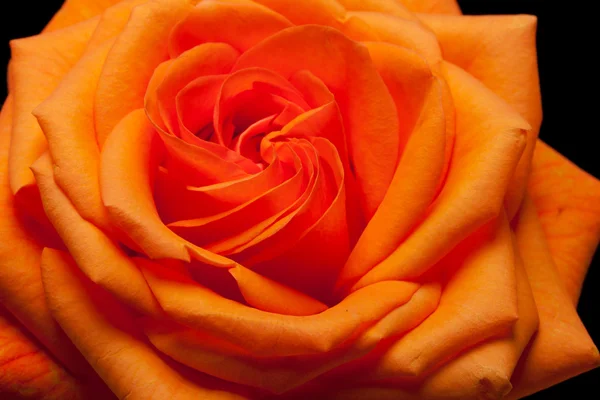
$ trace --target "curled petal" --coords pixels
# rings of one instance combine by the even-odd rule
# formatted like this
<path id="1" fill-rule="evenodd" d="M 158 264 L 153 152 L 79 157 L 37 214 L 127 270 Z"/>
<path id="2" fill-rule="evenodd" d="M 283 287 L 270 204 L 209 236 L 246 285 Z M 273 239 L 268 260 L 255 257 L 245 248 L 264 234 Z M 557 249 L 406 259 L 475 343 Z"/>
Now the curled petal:
<path id="1" fill-rule="evenodd" d="M 437 37 L 444 54 L 444 59 L 463 68 L 509 104 L 529 123 L 532 129 L 528 131 L 526 146 L 507 192 L 506 205 L 510 219 L 517 212 L 525 191 L 531 167 L 531 161 L 542 118 L 542 112 L 535 39 L 537 23 L 536 17 L 527 15 L 507 16 L 465 16 L 421 15 L 421 20 L 431 28 Z"/>
<path id="2" fill-rule="evenodd" d="M 328 27 L 308 25 L 286 29 L 272 36 L 246 52 L 239 58 L 234 71 L 250 67 L 260 67 L 272 70 L 286 78 L 301 70 L 308 70 L 324 82 L 336 98 L 343 116 L 350 152 L 350 159 L 356 174 L 359 191 L 359 200 L 368 219 L 372 215 L 384 196 L 396 166 L 398 155 L 398 118 L 393 101 L 385 85 L 375 69 L 365 48 L 349 39 L 337 31 Z"/>
<path id="3" fill-rule="evenodd" d="M 240 52 L 244 52 L 266 38 L 281 30 L 293 26 L 286 18 L 264 6 L 248 1 L 224 1 L 206 0 L 200 2 L 189 14 L 189 15 L 175 26 L 169 38 L 169 52 L 173 59 L 185 51 L 203 43 L 225 43 L 230 45 Z"/>
<path id="4" fill-rule="evenodd" d="M 353 290 L 384 279 L 400 279 L 419 276 L 437 262 L 458 243 L 485 223 L 501 213 L 505 194 L 515 168 L 525 146 L 526 133 L 530 128 L 526 122 L 500 99 L 476 80 L 459 68 L 450 64 L 445 64 L 445 76 L 454 101 L 456 113 L 456 133 L 451 165 L 443 188 L 425 219 L 391 255 L 360 278 L 360 271 L 353 274 L 361 279 L 353 286 Z M 487 193 L 483 199 L 480 193 Z"/>
<path id="5" fill-rule="evenodd" d="M 138 328 L 133 323 L 133 315 L 111 296 L 88 280 L 79 270 L 68 254 L 46 248 L 42 255 L 42 276 L 48 302 L 55 318 L 83 355 L 117 397 L 134 399 L 163 398 L 176 399 L 205 398 L 241 400 L 248 397 L 237 392 L 230 384 L 199 376 L 188 379 L 176 366 L 170 365 L 158 356 L 155 351 L 144 339 Z M 84 326 L 87 334 L 80 334 Z"/>
<path id="6" fill-rule="evenodd" d="M 114 294 L 122 301 L 135 309 L 147 314 L 154 315 L 160 314 L 160 310 L 143 277 L 137 268 L 119 246 L 100 229 L 82 218 L 55 182 L 52 173 L 52 165 L 49 157 L 46 153 L 32 167 L 41 193 L 45 211 L 79 267 L 90 279 Z"/>
<path id="7" fill-rule="evenodd" d="M 512 377 L 512 381 L 515 388 L 509 398 L 520 398 L 596 367 L 600 366 L 600 354 L 579 318 L 571 298 L 564 288 L 561 277 L 557 272 L 534 205 L 528 195 L 519 213 L 515 229 L 516 239 L 532 289 L 539 315 L 539 329 L 523 359 L 520 366 Z"/>
<path id="8" fill-rule="evenodd" d="M 145 264 L 141 267 L 157 299 L 165 311 L 174 321 L 218 337 L 256 356 L 262 357 L 313 354 L 331 351 L 353 335 L 379 320 L 390 312 L 408 301 L 418 288 L 418 284 L 403 282 L 384 282 L 367 287 L 351 295 L 335 306 L 315 315 L 304 316 L 281 315 L 258 310 L 225 298 L 202 286 L 174 270 L 170 270 L 158 265 L 154 266 Z M 377 302 L 367 300 L 376 294 L 381 300 Z"/>
<path id="9" fill-rule="evenodd" d="M 11 41 L 12 58 L 10 66 L 10 90 L 13 100 L 13 117 L 9 159 L 9 167 L 10 185 L 19 202 L 31 210 L 30 214 L 34 214 L 39 205 L 39 196 L 30 167 L 47 148 L 47 143 L 35 118 L 32 114 L 32 110 L 51 94 L 64 76 L 73 66 L 84 52 L 86 45 L 98 22 L 98 17 L 60 30 L 22 39 Z"/>
<path id="10" fill-rule="evenodd" d="M 150 0 L 134 9 L 128 22 L 122 33 L 117 38 L 107 57 L 98 83 L 94 105 L 95 125 L 98 142 L 102 146 L 110 133 L 120 120 L 130 112 L 143 106 L 145 92 L 152 75 L 157 66 L 162 62 L 168 59 L 167 44 L 169 35 L 174 24 L 190 12 L 193 7 L 188 0 Z M 152 25 L 152 29 L 147 28 Z M 127 64 L 127 68 L 122 67 Z M 127 85 L 122 84 L 127 81 Z"/>
<path id="11" fill-rule="evenodd" d="M 152 194 L 152 173 L 157 167 L 160 149 L 159 136 L 141 108 L 129 114 L 117 125 L 109 137 L 102 152 L 102 158 L 100 182 L 104 204 L 107 208 L 113 222 L 152 258 L 172 258 L 189 261 L 190 257 L 186 243 L 163 224 L 156 210 Z M 195 248 L 195 256 L 210 264 L 217 265 L 229 265 L 229 260 L 199 248 Z"/>
<path id="12" fill-rule="evenodd" d="M 340 278 L 340 283 L 352 276 L 357 277 L 395 251 L 417 223 L 423 219 L 427 210 L 438 193 L 450 161 L 454 132 L 454 112 L 451 94 L 444 80 L 433 73 L 421 56 L 407 49 L 387 44 L 369 42 L 367 45 L 375 64 L 394 98 L 400 119 L 400 144 L 402 154 L 391 183 L 381 204 L 363 231 L 346 264 Z"/>

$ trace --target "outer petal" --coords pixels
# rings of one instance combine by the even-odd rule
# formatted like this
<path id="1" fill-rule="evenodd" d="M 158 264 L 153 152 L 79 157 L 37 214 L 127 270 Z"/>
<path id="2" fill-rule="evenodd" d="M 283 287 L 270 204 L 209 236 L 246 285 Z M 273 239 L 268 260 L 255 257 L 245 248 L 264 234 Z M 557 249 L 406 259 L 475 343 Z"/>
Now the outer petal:
<path id="1" fill-rule="evenodd" d="M 507 16 L 462 16 L 420 15 L 421 20 L 431 28 L 437 36 L 446 60 L 461 67 L 478 79 L 515 109 L 532 127 L 527 136 L 527 144 L 509 187 L 506 200 L 509 219 L 517 212 L 525 191 L 530 170 L 531 161 L 542 118 L 541 100 L 535 42 L 537 21 L 536 17 L 527 15 Z"/>
<path id="2" fill-rule="evenodd" d="M 146 282 L 138 269 L 120 247 L 100 229 L 82 218 L 55 182 L 52 173 L 52 164 L 47 154 L 37 161 L 33 168 L 40 190 L 45 211 L 49 219 L 56 228 L 70 253 L 76 260 L 80 268 L 90 279 L 112 292 L 122 301 L 134 309 L 147 314 L 154 315 L 160 314 L 160 310 Z"/>
<path id="3" fill-rule="evenodd" d="M 393 45 L 369 42 L 367 45 L 375 64 L 394 98 L 400 119 L 400 140 L 402 155 L 389 187 L 381 204 L 362 233 L 346 264 L 344 273 L 349 275 L 358 270 L 375 265 L 396 250 L 416 224 L 421 221 L 427 210 L 438 193 L 450 160 L 454 130 L 454 113 L 451 95 L 446 82 L 432 72 L 423 58 L 413 51 Z"/>
<path id="4" fill-rule="evenodd" d="M 108 53 L 114 42 L 113 36 L 120 32 L 125 25 L 133 7 L 147 0 L 129 0 L 121 2 L 104 13 L 82 57 L 63 79 L 55 91 L 40 105 L 33 110 L 48 142 L 49 150 L 55 165 L 54 175 L 57 183 L 73 203 L 83 218 L 104 229 L 110 229 L 106 211 L 102 204 L 98 182 L 99 154 L 94 127 L 93 103 L 98 80 Z"/>
<path id="5" fill-rule="evenodd" d="M 53 320 L 49 312 L 44 298 L 39 268 L 41 248 L 33 237 L 24 228 L 25 220 L 18 214 L 14 204 L 14 200 L 8 184 L 7 164 L 8 152 L 10 138 L 10 124 L 11 102 L 9 98 L 3 108 L 0 118 L 0 235 L 1 239 L 0 244 L 0 301 L 31 333 L 74 373 L 86 374 L 86 364 L 79 356 L 71 344 Z"/>
<path id="6" fill-rule="evenodd" d="M 355 268 L 344 271 L 339 286 L 354 284 L 353 290 L 378 281 L 419 276 L 438 261 L 462 240 L 493 218 L 501 213 L 505 193 L 525 144 L 525 136 L 529 126 L 519 115 L 473 77 L 452 64 L 445 64 L 445 75 L 456 107 L 456 133 L 451 165 L 443 188 L 425 219 L 396 250 L 369 271 L 370 265 L 355 264 Z"/>
<path id="7" fill-rule="evenodd" d="M 130 312 L 117 302 L 113 298 L 82 275 L 68 254 L 55 250 L 45 249 L 42 255 L 42 275 L 47 298 L 54 317 L 84 356 L 119 399 L 143 400 L 150 399 L 163 399 L 186 400 L 194 398 L 219 399 L 242 399 L 247 397 L 228 392 L 226 384 L 200 378 L 190 380 L 158 356 L 155 351 L 142 337 L 133 322 L 133 317 Z"/>
<path id="8" fill-rule="evenodd" d="M 556 271 L 535 207 L 527 196 L 516 222 L 515 234 L 518 244 L 532 288 L 540 319 L 539 329 L 516 372 L 512 378 L 514 391 L 509 398 L 519 398 L 550 386 L 591 369 L 600 365 L 600 355 L 578 316 L 569 296 L 563 287 L 560 276 Z"/>
<path id="9" fill-rule="evenodd" d="M 106 9 L 124 0 L 66 0 L 61 8 L 54 16 L 45 29 L 45 31 L 52 31 L 66 27 L 93 17 L 101 13 Z"/>
<path id="10" fill-rule="evenodd" d="M 168 59 L 168 37 L 175 23 L 182 19 L 192 8 L 192 0 L 151 0 L 135 8 L 124 30 L 119 36 L 107 57 L 97 87 L 94 110 L 95 114 L 96 135 L 101 146 L 117 123 L 132 110 L 143 108 L 145 92 L 153 72 L 160 63 Z"/>
<path id="11" fill-rule="evenodd" d="M 529 189 L 548 243 L 549 249 L 562 282 L 573 303 L 576 304 L 579 297 L 582 284 L 600 237 L 600 181 L 577 167 L 543 142 L 538 141 L 533 159 L 532 172 L 529 184 Z"/>
<path id="12" fill-rule="evenodd" d="M 38 105 L 54 90 L 64 75 L 68 72 L 81 56 L 99 20 L 92 19 L 61 30 L 11 42 L 12 58 L 10 68 L 10 91 L 13 98 L 13 122 L 9 158 L 10 185 L 13 192 L 21 203 L 27 205 L 31 215 L 40 200 L 35 198 L 37 192 L 34 186 L 34 179 L 29 167 L 47 148 L 46 141 L 32 111 Z M 17 193 L 23 189 L 22 194 Z"/>
<path id="13" fill-rule="evenodd" d="M 414 12 L 437 14 L 461 15 L 461 11 L 458 5 L 456 0 L 398 0 L 403 4 L 410 10 Z"/>
<path id="14" fill-rule="evenodd" d="M 437 272 L 431 275 L 438 277 L 444 275 L 444 271 L 450 275 L 442 293 L 439 306 L 423 323 L 399 339 L 388 348 L 366 376 L 376 380 L 421 377 L 460 352 L 489 338 L 501 336 L 511 329 L 518 318 L 517 287 L 514 250 L 508 220 L 503 216 L 486 226 L 460 245 L 439 264 Z"/>
<path id="15" fill-rule="evenodd" d="M 76 400 L 85 399 L 83 387 L 67 372 L 53 361 L 44 351 L 40 349 L 22 329 L 17 321 L 12 318 L 0 305 L 0 396 L 7 399 Z"/>

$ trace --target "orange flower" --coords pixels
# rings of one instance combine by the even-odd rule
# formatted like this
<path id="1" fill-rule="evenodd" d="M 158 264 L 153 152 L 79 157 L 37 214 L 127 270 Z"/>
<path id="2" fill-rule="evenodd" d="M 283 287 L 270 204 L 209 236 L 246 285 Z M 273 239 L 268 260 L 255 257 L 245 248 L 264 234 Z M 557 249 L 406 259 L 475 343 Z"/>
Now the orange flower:
<path id="1" fill-rule="evenodd" d="M 9 92 L 0 119 L 0 346 L 0 392 L 16 398 L 105 399 L 260 399 L 264 398 L 423 399 L 519 398 L 599 365 L 600 355 L 574 310 L 581 285 L 600 234 L 600 183 L 536 139 L 542 117 L 535 50 L 535 18 L 528 16 L 462 16 L 454 0 L 92 0 L 68 0 L 41 35 L 12 41 Z"/>

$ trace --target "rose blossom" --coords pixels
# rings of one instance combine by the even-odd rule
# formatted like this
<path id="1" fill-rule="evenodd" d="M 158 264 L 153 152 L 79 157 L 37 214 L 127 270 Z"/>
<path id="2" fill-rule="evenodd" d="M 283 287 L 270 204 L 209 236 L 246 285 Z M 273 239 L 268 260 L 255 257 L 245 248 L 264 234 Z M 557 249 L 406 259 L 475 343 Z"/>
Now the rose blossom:
<path id="1" fill-rule="evenodd" d="M 522 397 L 597 366 L 600 356 L 575 311 L 581 285 L 600 234 L 600 184 L 536 138 L 542 118 L 535 48 L 536 18 L 529 16 L 462 16 L 454 0 L 253 0 L 68 0 L 41 35 L 12 41 L 8 96 L 1 113 L 0 302 L 8 312 L 1 320 L 0 391 L 17 398 L 183 399 L 200 398 L 454 399 Z M 18 328 L 22 325 L 37 340 L 42 351 Z"/>

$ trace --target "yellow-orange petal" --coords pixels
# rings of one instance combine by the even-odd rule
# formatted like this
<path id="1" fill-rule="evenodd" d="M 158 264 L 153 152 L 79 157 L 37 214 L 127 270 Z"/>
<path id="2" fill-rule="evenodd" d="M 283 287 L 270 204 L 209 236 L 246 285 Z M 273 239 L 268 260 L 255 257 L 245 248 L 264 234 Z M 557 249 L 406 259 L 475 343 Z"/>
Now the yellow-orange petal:
<path id="1" fill-rule="evenodd" d="M 419 276 L 438 261 L 463 239 L 487 222 L 501 213 L 506 190 L 525 145 L 526 131 L 531 128 L 515 111 L 486 87 L 463 70 L 449 63 L 444 63 L 444 74 L 453 98 L 456 112 L 456 132 L 452 158 L 445 184 L 426 218 L 392 254 L 368 272 L 354 285 L 354 289 L 379 281 L 389 279 L 402 279 Z M 487 193 L 483 198 L 480 193 Z"/>
<path id="2" fill-rule="evenodd" d="M 56 31 L 11 41 L 12 57 L 10 67 L 10 90 L 13 100 L 13 116 L 9 160 L 10 185 L 13 193 L 19 196 L 31 197 L 30 193 L 38 194 L 36 190 L 25 190 L 36 185 L 33 175 L 29 168 L 48 147 L 41 129 L 32 113 L 33 109 L 49 96 L 64 76 L 73 66 L 81 56 L 98 22 L 96 18 Z M 30 204 L 34 208 L 39 199 L 28 198 L 20 200 L 22 204 Z M 17 193 L 23 189 L 23 193 Z"/>
<path id="3" fill-rule="evenodd" d="M 515 223 L 516 239 L 532 289 L 539 315 L 539 329 L 512 378 L 514 390 L 508 398 L 517 399 L 555 384 L 596 367 L 600 366 L 600 354 L 579 318 L 571 298 L 565 290 L 560 276 L 557 272 L 533 202 L 527 195 Z"/>
<path id="4" fill-rule="evenodd" d="M 18 319 L 29 332 L 72 372 L 84 375 L 88 371 L 85 363 L 54 321 L 51 316 L 44 298 L 40 272 L 40 256 L 42 249 L 36 241 L 25 228 L 23 219 L 18 215 L 9 185 L 7 172 L 12 100 L 9 96 L 0 115 L 0 236 L 2 240 L 0 244 L 0 303 Z"/>
<path id="5" fill-rule="evenodd" d="M 48 142 L 48 148 L 55 165 L 54 174 L 56 182 L 69 198 L 83 218 L 106 230 L 111 229 L 106 210 L 102 204 L 98 182 L 99 166 L 99 152 L 94 129 L 93 105 L 98 80 L 108 53 L 114 42 L 113 36 L 122 30 L 133 8 L 144 0 L 127 0 L 119 3 L 104 12 L 81 58 L 63 78 L 58 86 L 33 112 Z"/>
<path id="6" fill-rule="evenodd" d="M 548 244 L 549 249 L 562 283 L 574 305 L 578 300 L 584 279 L 600 237 L 600 181 L 580 169 L 542 141 L 538 140 L 534 154 L 531 175 L 528 186 L 531 197 L 536 207 Z"/>
<path id="7" fill-rule="evenodd" d="M 451 274 L 443 289 L 438 308 L 421 324 L 391 345 L 376 362 L 375 366 L 364 376 L 369 379 L 397 379 L 419 377 L 429 372 L 435 367 L 464 350 L 494 336 L 500 335 L 511 329 L 518 318 L 517 299 L 517 281 L 515 269 L 515 256 L 508 220 L 503 216 L 479 231 L 468 240 L 462 243 L 445 259 L 440 262 L 438 274 Z"/>
<path id="8" fill-rule="evenodd" d="M 56 320 L 102 379 L 118 398 L 143 399 L 172 399 L 186 400 L 192 398 L 231 399 L 241 400 L 247 397 L 229 389 L 233 385 L 198 375 L 189 378 L 174 366 L 161 358 L 147 342 L 136 325 L 132 314 L 109 294 L 91 282 L 80 272 L 72 258 L 66 253 L 46 248 L 42 255 L 42 276 L 49 305 Z"/>
<path id="9" fill-rule="evenodd" d="M 256 356 L 265 357 L 324 353 L 332 350 L 351 338 L 356 332 L 366 328 L 409 300 L 419 288 L 418 284 L 406 282 L 384 282 L 370 286 L 354 293 L 335 306 L 315 315 L 305 316 L 298 316 L 275 314 L 255 309 L 223 297 L 204 287 L 173 269 L 167 269 L 158 265 L 140 265 L 157 299 L 167 314 L 176 322 L 218 337 Z M 375 297 L 380 300 L 370 301 Z"/>
<path id="10" fill-rule="evenodd" d="M 132 12 L 127 24 L 122 32 L 117 38 L 107 57 L 98 83 L 94 106 L 96 136 L 101 147 L 110 133 L 120 120 L 130 112 L 144 106 L 144 97 L 148 84 L 155 69 L 162 62 L 168 59 L 168 37 L 174 25 L 188 13 L 193 8 L 190 0 L 153 0 L 136 7 Z M 122 84 L 127 81 L 127 85 Z"/>
<path id="11" fill-rule="evenodd" d="M 402 155 L 389 187 L 381 204 L 363 231 L 346 264 L 340 278 L 340 283 L 350 278 L 357 279 L 377 263 L 381 261 L 395 250 L 419 221 L 423 219 L 426 211 L 438 193 L 450 161 L 454 132 L 454 111 L 450 92 L 445 81 L 433 73 L 423 58 L 416 53 L 404 48 L 388 44 L 368 42 L 367 46 L 377 68 L 395 101 L 400 119 L 400 143 Z"/>
<path id="12" fill-rule="evenodd" d="M 52 174 L 52 164 L 49 156 L 46 152 L 32 167 L 41 193 L 45 211 L 54 226 L 81 270 L 93 281 L 108 290 L 129 306 L 143 313 L 154 315 L 160 314 L 160 310 L 143 277 L 138 269 L 120 247 L 100 229 L 82 218 L 77 212 L 70 201 L 56 184 Z"/>
<path id="13" fill-rule="evenodd" d="M 46 27 L 44 31 L 52 31 L 64 28 L 66 27 L 91 18 L 101 13 L 106 9 L 123 1 L 121 0 L 96 0 L 92 1 L 88 0 L 66 0 L 58 11 Z"/>
<path id="14" fill-rule="evenodd" d="M 203 43 L 225 43 L 230 45 L 240 52 L 244 52 L 266 38 L 281 30 L 293 26 L 286 18 L 264 6 L 248 1 L 220 1 L 206 0 L 201 2 L 180 22 L 174 27 L 169 38 L 169 52 L 173 59 L 185 51 Z"/>
<path id="15" fill-rule="evenodd" d="M 456 0 L 400 0 L 400 2 L 406 6 L 410 10 L 414 12 L 426 13 L 435 14 L 440 14 L 461 15 L 461 11 Z"/>
<path id="16" fill-rule="evenodd" d="M 421 20 L 432 29 L 438 39 L 446 60 L 463 68 L 509 104 L 533 127 L 527 134 L 527 143 L 507 192 L 506 205 L 509 219 L 516 213 L 524 195 L 530 171 L 531 161 L 542 118 L 542 112 L 536 50 L 536 17 L 527 15 L 505 16 L 467 16 L 421 15 Z"/>

